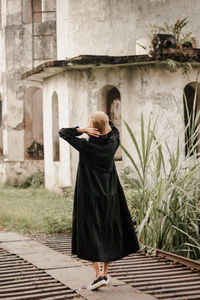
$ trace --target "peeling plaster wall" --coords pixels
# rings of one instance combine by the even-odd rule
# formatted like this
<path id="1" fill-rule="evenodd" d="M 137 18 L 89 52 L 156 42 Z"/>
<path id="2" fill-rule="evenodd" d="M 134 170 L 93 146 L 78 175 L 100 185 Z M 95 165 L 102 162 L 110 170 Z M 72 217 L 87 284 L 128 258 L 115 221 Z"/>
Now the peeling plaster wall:
<path id="1" fill-rule="evenodd" d="M 200 0 L 139 0 L 128 0 L 124 1 L 118 0 L 92 0 L 69 0 L 67 1 L 57 0 L 57 39 L 58 59 L 63 59 L 74 56 L 86 54 L 97 55 L 128 55 L 135 54 L 136 44 L 137 39 L 147 37 L 151 30 L 151 24 L 162 25 L 165 20 L 170 24 L 175 23 L 178 17 L 186 17 L 190 20 L 186 28 L 187 32 L 192 31 L 200 42 L 200 24 L 199 22 Z"/>
<path id="2" fill-rule="evenodd" d="M 5 88 L 4 90 L 5 84 L 5 69 L 6 71 L 5 62 L 5 32 L 3 26 L 5 17 L 3 13 L 4 5 L 5 7 L 5 2 L 2 0 L 1 1 L 1 10 L 0 37 L 0 97 L 2 101 L 2 125 L 0 129 L 1 148 L 1 152 L 0 159 L 1 161 L 3 158 L 3 152 L 2 154 L 3 148 L 3 141 L 4 137 L 3 135 L 5 120 L 3 110 L 4 112 L 5 102 Z"/>
<path id="3" fill-rule="evenodd" d="M 132 49 L 134 48 L 135 38 L 135 31 L 136 13 L 133 1 L 128 0 L 128 1 L 113 0 L 109 1 L 105 0 L 101 1 L 95 0 L 92 1 L 88 0 L 69 0 L 67 1 L 57 0 L 57 39 L 58 59 L 63 59 L 66 57 L 72 57 L 80 54 L 107 55 L 125 55 L 129 53 L 133 53 Z"/>
<path id="4" fill-rule="evenodd" d="M 26 161 L 17 161 L 19 162 L 13 161 L 5 162 L 1 164 L 0 165 L 0 182 L 4 182 L 13 183 L 13 182 L 22 180 L 27 177 L 31 174 L 37 172 L 43 172 L 44 168 L 44 161 L 42 160 L 28 160 Z"/>
<path id="5" fill-rule="evenodd" d="M 23 122 L 24 117 L 23 106 L 23 100 L 24 92 L 29 85 L 28 83 L 21 82 L 21 74 L 32 67 L 32 27 L 30 23 L 22 25 L 21 1 L 13 1 L 9 0 L 7 3 L 7 21 L 5 29 L 5 47 L 6 55 L 5 59 L 6 65 L 5 93 L 6 95 L 4 113 L 6 120 L 5 130 L 7 131 L 7 137 L 4 143 L 4 158 L 13 161 L 22 161 L 24 158 L 24 134 L 23 125 L 18 131 L 17 129 L 19 124 Z"/>
<path id="6" fill-rule="evenodd" d="M 45 171 L 45 183 L 46 187 L 50 190 L 60 191 L 61 187 L 71 186 L 71 173 L 70 156 L 69 145 L 65 141 L 60 139 L 60 161 L 53 161 L 53 151 L 52 118 L 52 98 L 55 91 L 58 97 L 59 124 L 59 128 L 65 127 L 69 127 L 69 95 L 69 77 L 67 73 L 65 77 L 62 73 L 61 75 L 50 78 L 44 82 L 43 93 L 44 98 L 43 105 L 43 111 L 44 133 L 44 153 L 45 159 L 44 163 Z"/>
<path id="7" fill-rule="evenodd" d="M 58 95 L 59 105 L 59 121 L 60 127 L 86 126 L 91 112 L 103 108 L 102 88 L 107 85 L 115 86 L 119 90 L 121 95 L 122 113 L 122 120 L 126 120 L 136 135 L 137 139 L 140 139 L 140 123 L 141 111 L 144 115 L 145 127 L 147 127 L 148 120 L 150 115 L 154 119 L 158 116 L 158 125 L 156 131 L 156 135 L 164 145 L 166 139 L 172 151 L 175 148 L 178 135 L 180 138 L 180 146 L 182 155 L 184 155 L 184 126 L 183 103 L 183 92 L 185 85 L 190 82 L 195 81 L 198 76 L 198 69 L 193 68 L 189 75 L 184 75 L 180 72 L 170 72 L 166 65 L 157 64 L 155 65 L 118 67 L 88 70 L 77 70 L 65 72 L 60 75 L 52 77 L 45 81 L 44 86 L 44 96 L 45 100 L 44 107 L 45 162 L 46 188 L 53 189 L 70 185 L 74 185 L 78 159 L 78 152 L 67 144 L 64 140 L 60 140 L 61 151 L 60 154 L 60 162 L 55 165 L 52 156 L 52 136 L 48 134 L 51 130 L 52 123 L 51 118 L 51 98 L 55 90 Z M 137 156 L 128 133 L 123 124 L 122 131 L 121 141 L 137 159 Z M 123 152 L 123 159 L 120 167 L 124 167 L 131 164 Z"/>
<path id="8" fill-rule="evenodd" d="M 2 26 L 0 26 L 0 91 L 3 102 L 3 156 L 0 162 L 2 164 L 1 169 L 0 181 L 5 180 L 10 180 L 13 176 L 14 162 L 16 162 L 16 169 L 18 169 L 18 161 L 21 167 L 26 169 L 25 164 L 23 166 L 24 156 L 24 97 L 25 93 L 29 87 L 41 87 L 40 84 L 20 80 L 22 74 L 38 64 L 51 58 L 56 59 L 56 35 L 43 38 L 38 38 L 33 45 L 32 40 L 32 11 L 31 0 L 1 0 L 2 4 Z M 44 23 L 36 23 L 34 27 L 35 34 L 54 34 L 56 26 L 55 21 L 56 13 L 45 18 Z M 44 9 L 50 9 L 55 10 L 55 0 L 43 0 Z M 33 59 L 42 57 L 43 60 L 33 60 Z M 32 172 L 35 172 L 35 168 L 33 163 Z M 31 170 L 29 166 L 29 175 L 31 174 Z M 42 136 L 40 131 L 40 141 Z M 26 174 L 26 171 L 20 174 Z M 5 172 L 4 176 L 1 172 Z M 8 166 L 10 162 L 10 168 Z"/>

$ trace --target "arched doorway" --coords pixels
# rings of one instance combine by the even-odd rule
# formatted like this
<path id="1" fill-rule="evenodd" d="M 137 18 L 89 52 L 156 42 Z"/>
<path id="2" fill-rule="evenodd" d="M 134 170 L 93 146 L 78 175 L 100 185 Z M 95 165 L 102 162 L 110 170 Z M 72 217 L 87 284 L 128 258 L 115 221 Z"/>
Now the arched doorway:
<path id="1" fill-rule="evenodd" d="M 108 115 L 110 119 L 118 129 L 121 135 L 122 130 L 121 121 L 121 96 L 119 91 L 116 87 L 111 85 L 107 85 L 101 90 L 100 109 L 106 112 Z M 115 155 L 115 160 L 122 160 L 122 151 L 120 147 L 119 147 Z"/>
<path id="2" fill-rule="evenodd" d="M 24 155 L 25 159 L 44 159 L 43 146 L 43 108 L 42 89 L 37 87 L 30 87 L 26 92 L 24 98 Z"/>
<path id="3" fill-rule="evenodd" d="M 184 111 L 185 133 L 185 155 L 192 155 L 195 153 L 200 153 L 200 133 L 198 128 L 200 124 L 200 84 L 197 82 L 191 82 L 185 86 L 184 91 L 183 99 L 184 105 Z"/>
<path id="4" fill-rule="evenodd" d="M 52 98 L 52 131 L 53 149 L 53 161 L 59 161 L 60 159 L 60 154 L 59 137 L 58 133 L 59 129 L 59 116 L 58 101 L 58 97 L 56 92 L 54 92 Z"/>

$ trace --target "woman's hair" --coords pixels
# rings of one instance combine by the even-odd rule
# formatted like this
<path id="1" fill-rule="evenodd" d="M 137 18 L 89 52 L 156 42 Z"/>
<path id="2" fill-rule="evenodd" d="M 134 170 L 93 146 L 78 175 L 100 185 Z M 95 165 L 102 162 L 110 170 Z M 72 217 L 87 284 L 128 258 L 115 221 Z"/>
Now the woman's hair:
<path id="1" fill-rule="evenodd" d="M 96 119 L 98 120 L 93 120 L 93 127 L 98 129 L 99 133 L 102 134 L 105 132 L 105 127 L 106 123 L 105 120 L 101 119 Z"/>
<path id="2" fill-rule="evenodd" d="M 100 134 L 102 135 L 108 133 L 109 130 L 110 132 L 109 124 L 109 120 L 108 115 L 101 111 L 97 111 L 92 114 L 90 118 L 90 122 L 88 127 L 90 127 L 97 128 Z"/>

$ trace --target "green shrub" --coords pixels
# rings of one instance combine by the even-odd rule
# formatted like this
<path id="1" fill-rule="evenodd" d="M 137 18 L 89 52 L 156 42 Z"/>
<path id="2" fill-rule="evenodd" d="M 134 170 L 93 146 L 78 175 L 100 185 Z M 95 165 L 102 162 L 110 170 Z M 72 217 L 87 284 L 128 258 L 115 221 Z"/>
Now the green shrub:
<path id="1" fill-rule="evenodd" d="M 51 214 L 53 215 L 48 215 L 44 217 L 44 221 L 46 225 L 46 232 L 53 234 L 56 233 L 62 233 L 71 232 L 71 225 L 72 221 L 71 218 L 66 215 L 55 215 Z"/>
<path id="2" fill-rule="evenodd" d="M 21 188 L 30 188 L 28 187 L 38 188 L 42 186 L 44 186 L 44 173 L 40 172 L 36 172 L 26 178 L 22 180 L 15 180 L 13 184 L 8 184 L 14 187 Z"/>
<path id="3" fill-rule="evenodd" d="M 177 142 L 175 151 L 171 151 L 167 143 L 163 151 L 163 146 L 155 136 L 156 120 L 152 126 L 150 118 L 146 133 L 144 127 L 143 115 L 141 115 L 141 144 L 140 146 L 133 132 L 125 121 L 125 125 L 129 133 L 138 158 L 138 162 L 135 158 L 122 144 L 121 147 L 129 158 L 132 164 L 132 168 L 126 168 L 122 173 L 122 178 L 128 202 L 133 218 L 137 225 L 137 234 L 142 243 L 153 248 L 157 248 L 176 253 L 196 259 L 200 259 L 200 242 L 199 238 L 200 224 L 200 165 L 195 144 L 191 142 L 187 155 L 183 158 L 180 152 L 179 138 L 177 136 Z M 192 131 L 195 138 L 199 133 L 199 126 Z M 169 171 L 166 170 L 167 159 L 169 164 Z M 164 151 L 167 151 L 169 157 L 164 156 Z"/>

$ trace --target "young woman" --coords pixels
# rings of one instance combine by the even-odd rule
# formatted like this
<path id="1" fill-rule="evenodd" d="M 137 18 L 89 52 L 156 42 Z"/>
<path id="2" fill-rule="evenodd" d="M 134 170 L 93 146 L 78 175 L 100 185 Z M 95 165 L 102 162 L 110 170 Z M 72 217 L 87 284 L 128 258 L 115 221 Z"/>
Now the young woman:
<path id="1" fill-rule="evenodd" d="M 104 112 L 97 111 L 91 115 L 89 125 L 85 128 L 74 127 L 72 128 L 62 128 L 59 132 L 60 137 L 64 139 L 79 151 L 79 161 L 76 182 L 74 200 L 72 230 L 72 254 L 76 254 L 79 258 L 92 261 L 93 263 L 96 275 L 94 280 L 88 288 L 93 291 L 103 285 L 107 285 L 109 280 L 107 274 L 110 261 L 118 260 L 129 254 L 139 250 L 139 244 L 135 232 L 133 223 L 126 201 L 123 190 L 118 177 L 114 161 L 114 155 L 120 143 L 119 132 Z M 89 139 L 81 138 L 77 137 L 86 132 L 89 136 Z M 100 269 L 100 262 L 103 262 L 103 270 Z"/>

